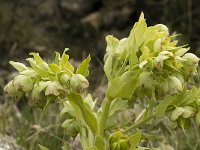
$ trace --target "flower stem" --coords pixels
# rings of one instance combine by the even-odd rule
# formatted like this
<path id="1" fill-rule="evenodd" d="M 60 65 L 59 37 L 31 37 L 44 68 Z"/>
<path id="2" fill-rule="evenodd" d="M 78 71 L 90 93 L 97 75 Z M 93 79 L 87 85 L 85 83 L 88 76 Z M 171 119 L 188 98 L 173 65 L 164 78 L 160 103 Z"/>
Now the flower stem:
<path id="1" fill-rule="evenodd" d="M 111 101 L 110 99 L 106 98 L 103 100 L 102 109 L 101 107 L 102 111 L 102 114 L 99 121 L 99 132 L 98 130 L 99 135 L 103 137 L 104 136 L 104 132 L 107 120 L 110 107 Z"/>

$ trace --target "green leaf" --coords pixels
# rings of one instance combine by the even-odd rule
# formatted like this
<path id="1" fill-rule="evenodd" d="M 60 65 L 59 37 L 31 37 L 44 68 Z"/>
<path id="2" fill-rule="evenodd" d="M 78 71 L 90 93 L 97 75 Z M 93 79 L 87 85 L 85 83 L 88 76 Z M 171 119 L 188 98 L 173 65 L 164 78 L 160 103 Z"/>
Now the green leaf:
<path id="1" fill-rule="evenodd" d="M 188 51 L 189 51 L 190 48 L 181 48 L 176 51 L 178 52 L 175 52 L 176 57 L 177 56 L 181 56 L 183 55 Z"/>
<path id="2" fill-rule="evenodd" d="M 111 75 L 113 63 L 113 54 L 109 54 L 111 55 L 108 55 L 108 57 L 105 62 L 104 67 L 104 71 L 109 81 L 111 80 Z"/>
<path id="3" fill-rule="evenodd" d="M 179 68 L 176 68 L 174 64 L 169 60 L 165 60 L 164 64 L 166 64 L 166 65 L 174 70 L 175 70 L 180 73 L 181 72 L 177 69 Z"/>
<path id="4" fill-rule="evenodd" d="M 52 72 L 56 74 L 57 73 L 61 70 L 60 67 L 56 64 L 50 64 L 48 65 Z"/>
<path id="5" fill-rule="evenodd" d="M 69 61 L 69 55 L 67 55 L 63 53 L 61 60 L 60 58 L 59 66 L 63 69 L 64 69 L 69 72 L 72 73 L 74 72 L 74 68 Z"/>
<path id="6" fill-rule="evenodd" d="M 137 51 L 133 50 L 131 52 L 130 61 L 130 65 L 132 69 L 136 63 L 137 65 L 138 59 L 138 58 L 136 54 L 136 52 Z"/>
<path id="7" fill-rule="evenodd" d="M 138 49 L 141 45 L 145 38 L 144 37 L 145 33 L 147 29 L 147 25 L 143 15 L 142 12 L 139 20 L 137 23 L 136 23 L 131 31 L 130 37 L 131 36 L 135 37 L 134 38 L 135 43 L 134 48 L 135 51 L 139 50 Z"/>
<path id="8" fill-rule="evenodd" d="M 56 52 L 54 53 L 56 53 L 55 58 L 55 63 L 58 64 L 59 64 L 60 58 L 60 53 Z"/>
<path id="9" fill-rule="evenodd" d="M 181 117 L 178 118 L 177 121 L 178 126 L 182 129 L 183 133 L 186 135 L 185 129 L 189 129 L 191 122 L 192 121 L 188 118 L 186 119 L 181 116 Z"/>
<path id="10" fill-rule="evenodd" d="M 130 150 L 135 150 L 137 145 L 139 144 L 141 137 L 141 133 L 139 131 L 135 133 L 135 134 L 130 137 L 130 141 L 131 145 Z"/>
<path id="11" fill-rule="evenodd" d="M 198 88 L 193 88 L 195 89 L 188 90 L 184 89 L 183 92 L 182 92 L 179 94 L 171 96 L 169 96 L 165 98 L 157 105 L 155 113 L 156 115 L 156 117 L 160 118 L 164 116 L 166 111 L 168 107 L 168 106 L 172 105 L 181 106 L 185 106 L 189 105 L 195 101 L 199 98 L 200 98 L 200 89 Z"/>
<path id="12" fill-rule="evenodd" d="M 30 56 L 31 54 L 34 58 L 34 60 L 37 65 L 37 67 L 41 69 L 52 73 L 47 63 L 44 61 L 43 60 L 39 55 L 38 53 L 30 53 Z"/>
<path id="13" fill-rule="evenodd" d="M 116 49 L 119 43 L 119 40 L 111 35 L 108 35 L 106 38 L 107 45 L 106 50 L 106 52 L 110 53 L 111 51 L 111 53 L 115 51 L 116 51 Z"/>
<path id="14" fill-rule="evenodd" d="M 18 62 L 10 61 L 9 62 L 13 67 L 19 71 L 19 72 L 24 71 L 28 69 L 24 64 Z"/>
<path id="15" fill-rule="evenodd" d="M 86 107 L 89 107 L 89 109 L 94 110 L 96 102 L 96 100 L 93 100 L 91 94 L 89 94 L 85 97 L 84 102 L 86 103 L 84 103 Z"/>
<path id="16" fill-rule="evenodd" d="M 43 59 L 40 57 L 38 53 L 35 53 L 33 52 L 29 54 L 33 56 L 35 61 L 36 61 L 37 64 L 41 64 L 44 63 Z"/>
<path id="17" fill-rule="evenodd" d="M 72 121 L 74 122 L 70 122 L 72 123 L 68 125 L 65 129 L 65 134 L 75 138 L 80 131 L 80 123 L 77 121 Z"/>
<path id="18" fill-rule="evenodd" d="M 45 70 L 45 69 L 40 67 L 33 58 L 28 58 L 27 61 L 29 61 L 30 64 L 33 69 L 39 76 L 44 77 L 51 77 L 55 75 L 53 73 L 49 71 L 50 69 L 49 70 Z"/>
<path id="19" fill-rule="evenodd" d="M 157 106 L 155 112 L 156 117 L 160 118 L 164 116 L 167 109 L 169 105 L 171 105 L 172 102 L 176 99 L 177 99 L 177 95 L 173 95 L 175 96 L 169 96 L 163 99 Z"/>
<path id="20" fill-rule="evenodd" d="M 60 113 L 60 115 L 62 115 L 66 114 L 73 118 L 77 117 L 76 116 L 74 108 L 70 105 L 69 101 L 65 101 L 63 102 L 64 106 Z"/>
<path id="21" fill-rule="evenodd" d="M 49 149 L 45 147 L 40 144 L 38 145 L 40 149 L 41 150 L 49 150 Z"/>
<path id="22" fill-rule="evenodd" d="M 90 60 L 91 60 L 90 55 L 78 66 L 78 67 L 76 71 L 77 74 L 80 74 L 86 77 L 89 75 L 89 71 L 88 68 Z"/>
<path id="23" fill-rule="evenodd" d="M 185 91 L 186 92 L 182 92 L 182 94 L 180 94 L 177 100 L 174 104 L 181 106 L 182 105 L 188 105 L 192 103 L 198 99 L 199 97 L 200 99 L 200 88 L 193 88 L 193 89 Z"/>
<path id="24" fill-rule="evenodd" d="M 74 119 L 69 119 L 65 120 L 62 124 L 62 127 L 65 128 L 67 128 L 73 121 L 74 123 Z"/>
<path id="25" fill-rule="evenodd" d="M 85 122 L 94 134 L 96 134 L 98 130 L 98 126 L 96 116 L 95 118 L 94 112 L 93 112 L 89 109 L 87 108 L 89 107 L 85 107 L 84 102 L 82 98 L 79 94 L 73 93 L 71 93 L 68 97 L 69 100 L 71 105 L 72 105 L 77 112 L 79 109 L 79 117 L 82 116 L 83 116 L 83 118 Z"/>
<path id="26" fill-rule="evenodd" d="M 111 116 L 115 114 L 120 111 L 122 111 L 126 109 L 128 105 L 128 101 L 125 101 L 121 99 L 116 99 L 112 101 L 109 112 L 109 116 Z"/>
<path id="27" fill-rule="evenodd" d="M 116 78 L 109 83 L 108 86 L 107 94 L 110 99 L 114 100 L 116 98 L 124 98 L 128 99 L 131 98 L 132 95 L 137 85 L 138 78 L 141 72 L 141 70 L 136 70 L 138 71 L 128 71 L 126 72 L 122 75 Z"/>

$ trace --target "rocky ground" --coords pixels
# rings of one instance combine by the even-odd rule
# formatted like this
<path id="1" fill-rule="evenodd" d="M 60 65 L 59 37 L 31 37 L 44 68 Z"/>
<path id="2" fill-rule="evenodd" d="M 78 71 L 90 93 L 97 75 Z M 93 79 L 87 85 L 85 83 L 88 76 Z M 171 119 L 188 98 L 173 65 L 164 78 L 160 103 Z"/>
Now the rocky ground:
<path id="1" fill-rule="evenodd" d="M 24 150 L 19 146 L 18 146 L 13 138 L 8 136 L 4 136 L 0 134 L 0 150 Z"/>

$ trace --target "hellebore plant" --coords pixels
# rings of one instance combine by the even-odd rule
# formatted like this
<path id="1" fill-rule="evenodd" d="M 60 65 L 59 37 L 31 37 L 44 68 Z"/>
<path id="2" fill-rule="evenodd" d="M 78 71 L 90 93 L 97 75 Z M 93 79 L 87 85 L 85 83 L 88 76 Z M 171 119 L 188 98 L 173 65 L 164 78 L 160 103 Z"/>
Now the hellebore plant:
<path id="1" fill-rule="evenodd" d="M 74 138 L 79 134 L 83 150 L 140 150 L 144 149 L 141 144 L 147 137 L 145 132 L 142 128 L 145 124 L 149 124 L 156 120 L 161 120 L 164 116 L 168 117 L 175 128 L 181 128 L 184 132 L 190 125 L 191 120 L 195 121 L 197 125 L 200 125 L 200 89 L 193 86 L 193 78 L 197 73 L 197 69 L 199 58 L 191 53 L 186 52 L 190 49 L 185 46 L 177 46 L 178 41 L 175 39 L 176 35 L 170 35 L 167 27 L 162 24 L 148 27 L 144 18 L 144 14 L 142 12 L 139 21 L 135 24 L 128 37 L 120 40 L 110 35 L 106 37 L 107 46 L 104 61 L 104 70 L 108 80 L 108 88 L 104 99 L 100 108 L 96 112 L 95 102 L 90 94 L 86 94 L 86 90 L 90 83 L 86 78 L 89 74 L 88 66 L 91 59 L 89 55 L 75 70 L 69 61 L 69 56 L 65 53 L 68 49 L 61 55 L 57 52 L 53 63 L 48 64 L 40 57 L 38 53 L 30 53 L 34 57 L 26 59 L 30 63 L 30 68 L 19 62 L 10 61 L 10 64 L 18 70 L 19 74 L 5 86 L 4 90 L 11 96 L 18 99 L 24 95 L 28 98 L 28 102 L 30 106 L 45 109 L 50 103 L 59 102 L 63 102 L 63 109 L 61 114 L 68 114 L 66 119 L 61 126 L 66 129 L 66 134 Z M 133 122 L 122 122 L 118 121 L 119 114 L 129 109 L 134 109 L 137 103 L 142 101 L 146 106 L 136 117 Z"/>

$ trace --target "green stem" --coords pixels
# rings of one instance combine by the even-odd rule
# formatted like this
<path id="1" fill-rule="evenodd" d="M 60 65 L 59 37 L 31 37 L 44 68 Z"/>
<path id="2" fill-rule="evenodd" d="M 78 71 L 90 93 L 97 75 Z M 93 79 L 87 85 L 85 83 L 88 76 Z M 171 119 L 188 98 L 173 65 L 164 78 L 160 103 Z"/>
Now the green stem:
<path id="1" fill-rule="evenodd" d="M 154 115 L 151 116 L 139 122 L 134 124 L 122 132 L 125 133 L 126 133 L 135 128 L 139 128 L 138 127 L 152 119 L 154 116 Z"/>
<path id="2" fill-rule="evenodd" d="M 104 136 L 104 132 L 107 120 L 110 107 L 111 102 L 112 101 L 107 98 L 106 97 L 103 101 L 102 108 L 101 107 L 102 111 L 102 114 L 99 121 L 99 132 L 98 130 L 99 135 L 103 137 Z"/>

